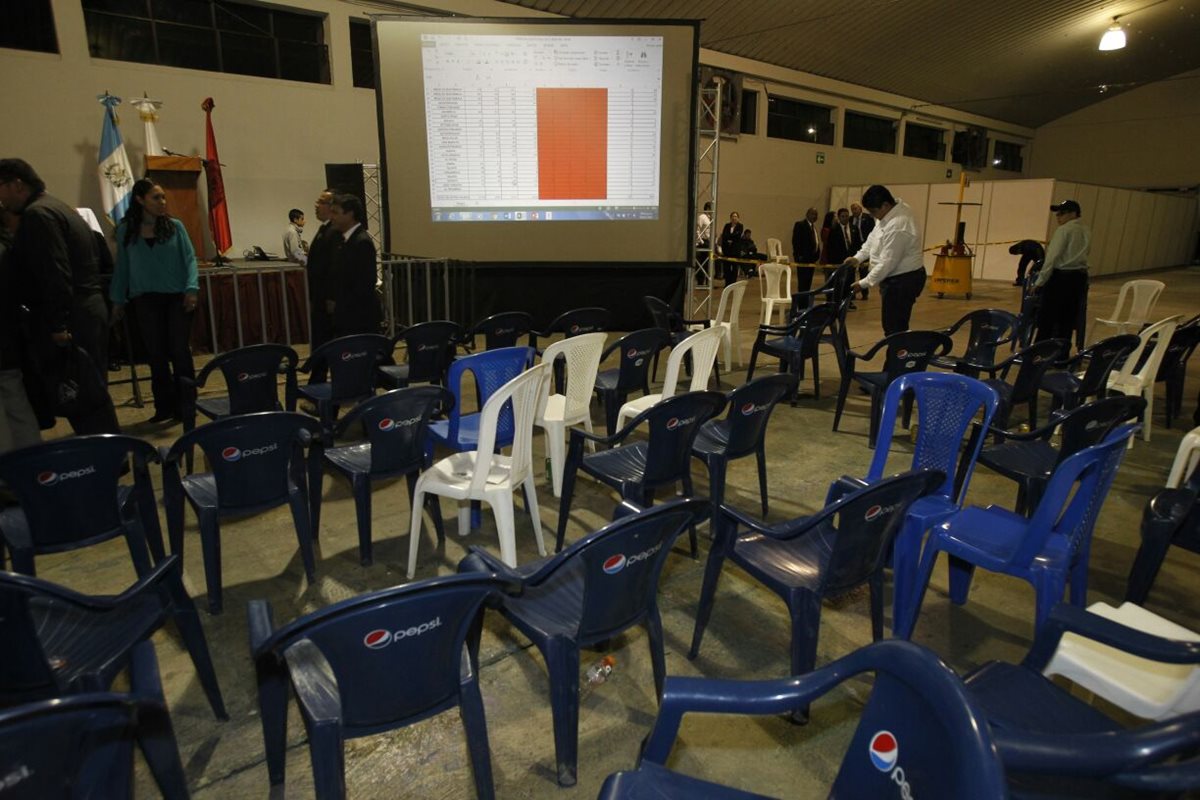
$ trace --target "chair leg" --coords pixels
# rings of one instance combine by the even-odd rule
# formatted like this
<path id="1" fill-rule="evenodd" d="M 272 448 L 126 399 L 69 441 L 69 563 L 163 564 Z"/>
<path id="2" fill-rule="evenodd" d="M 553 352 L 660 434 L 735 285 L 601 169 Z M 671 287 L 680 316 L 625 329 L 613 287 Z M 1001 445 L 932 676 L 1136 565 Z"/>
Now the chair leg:
<path id="1" fill-rule="evenodd" d="M 517 564 L 515 540 L 515 514 L 512 491 L 488 498 L 491 505 L 496 522 L 501 558 L 508 566 L 516 568 Z"/>
<path id="2" fill-rule="evenodd" d="M 917 573 L 924 530 L 920 529 L 920 523 L 906 516 L 893 543 L 893 635 L 897 635 L 897 628 L 900 620 L 908 617 L 913 594 L 915 590 L 914 584 Z"/>
<path id="3" fill-rule="evenodd" d="M 289 491 L 289 504 L 292 514 L 305 574 L 310 583 L 315 579 L 315 563 L 309 516 L 309 504 L 301 489 Z"/>
<path id="4" fill-rule="evenodd" d="M 422 514 L 412 512 L 410 524 L 410 537 L 407 576 L 410 581 L 414 578 L 422 523 Z M 416 509 L 422 506 L 425 494 L 419 480 L 413 494 L 412 508 Z"/>
<path id="5" fill-rule="evenodd" d="M 309 509 L 309 516 L 314 540 L 319 538 L 320 523 L 323 499 L 323 458 L 310 457 L 310 465 L 308 473 Z"/>
<path id="6" fill-rule="evenodd" d="M 818 354 L 814 352 L 812 359 L 813 366 L 812 368 L 814 391 L 814 399 L 819 401 L 821 396 L 820 391 L 820 381 L 819 358 Z"/>
<path id="7" fill-rule="evenodd" d="M 539 555 L 544 557 L 546 553 L 543 532 L 540 517 L 540 511 L 538 503 L 534 478 L 531 473 L 523 483 L 524 496 L 526 508 L 531 520 Z"/>
<path id="8" fill-rule="evenodd" d="M 289 691 L 288 678 L 285 667 L 274 662 L 266 663 L 261 659 L 256 662 L 259 713 L 263 730 L 266 762 L 271 786 L 282 785 L 285 779 L 288 695 Z"/>
<path id="9" fill-rule="evenodd" d="M 872 389 L 870 401 L 869 441 L 868 442 L 869 447 L 874 448 L 878 437 L 881 419 L 881 399 L 880 394 L 877 390 Z"/>
<path id="10" fill-rule="evenodd" d="M 691 557 L 694 560 L 698 559 L 698 542 L 696 528 L 694 520 L 689 525 L 689 540 Z M 681 481 L 683 488 L 683 496 L 689 498 L 694 497 L 694 489 L 691 479 L 690 472 L 686 472 L 681 476 Z M 648 508 L 650 503 L 646 503 Z"/>
<path id="11" fill-rule="evenodd" d="M 841 382 L 835 410 L 835 415 L 832 430 L 836 432 L 838 428 L 850 387 L 850 376 L 844 373 Z"/>
<path id="12" fill-rule="evenodd" d="M 752 348 L 752 352 L 747 373 L 746 382 L 752 381 L 756 366 L 759 350 L 757 344 Z"/>
<path id="13" fill-rule="evenodd" d="M 360 564 L 365 567 L 373 565 L 372 528 L 372 503 L 370 479 L 367 475 L 355 475 L 352 479 L 352 488 L 355 504 L 360 555 Z M 419 509 L 413 509 L 413 513 L 420 513 Z M 410 475 L 410 480 L 415 480 L 415 475 Z"/>
<path id="14" fill-rule="evenodd" d="M 426 494 L 423 505 L 425 510 L 429 513 L 434 525 L 439 545 L 444 544 L 445 540 L 445 530 L 438 495 Z M 413 504 L 415 489 L 419 474 L 414 471 L 405 476 L 408 484 L 410 507 L 410 513 L 416 514 L 420 512 L 420 508 Z"/>
<path id="15" fill-rule="evenodd" d="M 570 459 L 564 470 L 562 493 L 560 501 L 556 533 L 556 552 L 561 551 L 563 547 L 567 522 L 576 479 L 578 466 L 574 459 Z"/>
<path id="16" fill-rule="evenodd" d="M 549 675 L 558 785 L 566 787 L 575 785 L 577 769 L 579 682 L 579 669 L 580 661 L 578 645 L 574 641 L 561 637 L 552 637 L 547 643 L 544 653 Z"/>
<path id="17" fill-rule="evenodd" d="M 655 604 L 649 609 L 644 624 L 647 631 L 657 700 L 661 702 L 666 673 L 663 630 L 662 623 L 658 608 Z"/>
<path id="18" fill-rule="evenodd" d="M 460 714 L 466 733 L 468 752 L 471 762 L 477 797 L 481 800 L 489 800 L 494 797 L 494 786 L 484 705 L 478 684 L 477 672 L 473 672 L 470 678 L 461 684 L 460 695 Z"/>
<path id="19" fill-rule="evenodd" d="M 699 652 L 704 633 L 711 616 L 712 607 L 725 556 L 721 536 L 716 536 L 707 558 L 700 597 L 694 627 L 692 643 L 687 655 L 689 660 L 695 659 Z"/>
<path id="20" fill-rule="evenodd" d="M 1124 601 L 1144 605 L 1171 544 L 1171 530 L 1156 531 L 1144 522 L 1143 527 L 1142 541 L 1132 565 L 1127 583 L 1127 590 Z"/>
<path id="21" fill-rule="evenodd" d="M 957 605 L 964 605 L 968 598 L 970 585 L 976 565 L 955 556 L 950 556 L 948 565 L 949 573 L 949 592 L 951 601 Z"/>
<path id="22" fill-rule="evenodd" d="M 227 720 L 228 716 L 225 708 L 204 632 L 194 603 L 187 594 L 179 577 L 167 580 L 167 589 L 171 597 L 172 617 L 188 651 L 205 694 L 214 714 L 218 719 Z"/>
<path id="23" fill-rule="evenodd" d="M 223 608 L 222 587 L 221 554 L 219 522 L 216 512 L 205 512 L 198 514 L 209 610 L 210 614 L 217 615 L 221 613 Z"/>
<path id="24" fill-rule="evenodd" d="M 135 695 L 153 699 L 162 703 L 161 709 L 139 715 L 138 744 L 163 797 L 169 800 L 188 797 L 187 783 L 171 719 L 166 707 L 157 660 L 152 642 L 146 640 L 135 646 L 130 654 L 130 670 L 132 690 Z"/>
<path id="25" fill-rule="evenodd" d="M 1035 590 L 1035 633 L 1040 632 L 1044 623 L 1053 608 L 1061 602 L 1065 588 L 1065 574 L 1042 570 L 1033 576 L 1031 581 Z"/>
<path id="26" fill-rule="evenodd" d="M 883 638 L 883 577 L 882 570 L 878 570 L 869 578 L 869 607 L 872 630 L 872 640 L 876 642 Z"/>
<path id="27" fill-rule="evenodd" d="M 554 497 L 561 497 L 564 466 L 566 451 L 565 430 L 556 426 L 545 428 L 546 450 L 550 459 L 551 469 L 551 480 Z"/>
<path id="28" fill-rule="evenodd" d="M 803 675 L 812 671 L 815 665 L 821 614 L 821 601 L 819 596 L 811 592 L 801 590 L 788 602 L 791 621 L 791 640 L 790 644 L 791 672 L 792 676 Z M 805 706 L 793 710 L 791 717 L 793 722 L 800 724 L 807 723 L 809 716 L 809 706 Z"/>
<path id="29" fill-rule="evenodd" d="M 340 722 L 321 722 L 310 723 L 307 728 L 316 800 L 340 800 L 346 796 L 344 768 L 344 742 Z"/>
<path id="30" fill-rule="evenodd" d="M 913 596 L 905 618 L 896 613 L 893 628 L 894 637 L 902 639 L 910 639 L 915 626 L 939 551 L 931 541 L 926 543 L 921 555 L 921 559 L 913 589 Z"/>

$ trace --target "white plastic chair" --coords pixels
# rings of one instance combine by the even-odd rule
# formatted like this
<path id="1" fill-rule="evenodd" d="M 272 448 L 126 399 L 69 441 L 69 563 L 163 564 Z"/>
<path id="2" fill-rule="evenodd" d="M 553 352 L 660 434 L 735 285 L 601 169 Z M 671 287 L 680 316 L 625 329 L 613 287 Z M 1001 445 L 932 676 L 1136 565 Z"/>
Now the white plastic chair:
<path id="1" fill-rule="evenodd" d="M 720 327 L 723 331 L 722 342 L 723 357 L 722 362 L 727 372 L 733 363 L 739 367 L 743 364 L 740 353 L 740 309 L 748 281 L 742 280 L 726 286 L 721 293 L 715 318 L 711 320 L 710 327 Z M 695 331 L 703 330 L 703 324 L 689 325 L 689 329 Z"/>
<path id="2" fill-rule="evenodd" d="M 1166 488 L 1178 488 L 1183 485 L 1200 465 L 1200 426 L 1184 435 L 1179 447 L 1168 477 Z"/>
<path id="3" fill-rule="evenodd" d="M 1141 396 L 1147 401 L 1144 413 L 1142 437 L 1144 441 L 1150 441 L 1153 416 L 1153 403 L 1157 376 L 1160 364 L 1180 319 L 1177 315 L 1160 321 L 1139 332 L 1140 343 L 1127 358 L 1119 371 L 1114 371 L 1108 379 L 1107 387 L 1110 392 L 1120 392 L 1128 396 Z M 1140 368 L 1137 368 L 1147 347 L 1152 347 Z"/>
<path id="4" fill-rule="evenodd" d="M 626 422 L 663 399 L 674 396 L 685 356 L 689 351 L 692 355 L 692 375 L 688 391 L 702 391 L 706 389 L 715 359 L 723 337 L 723 328 L 710 327 L 690 335 L 672 349 L 668 359 L 664 381 L 661 391 L 629 401 L 622 405 L 618 413 L 616 430 L 622 429 Z"/>
<path id="5" fill-rule="evenodd" d="M 540 520 L 532 467 L 532 428 L 544 382 L 549 377 L 549 366 L 543 363 L 526 370 L 496 391 L 482 408 L 477 450 L 456 453 L 440 460 L 421 474 L 416 483 L 410 533 L 410 542 L 407 575 L 410 580 L 414 577 L 423 516 L 420 511 L 426 493 L 453 498 L 459 502 L 458 516 L 459 536 L 465 536 L 470 527 L 470 504 L 462 501 L 476 500 L 485 502 L 492 508 L 496 521 L 502 561 L 517 567 L 513 491 L 523 485 L 540 555 L 546 555 Z M 497 428 L 501 411 L 511 398 L 514 436 L 510 457 L 494 453 Z"/>
<path id="6" fill-rule="evenodd" d="M 783 317 L 780 323 L 786 323 L 786 315 L 791 306 L 792 283 L 792 273 L 790 265 L 770 263 L 765 263 L 759 266 L 760 292 L 763 308 L 763 324 L 771 324 L 774 309 L 778 305 Z"/>
<path id="7" fill-rule="evenodd" d="M 1129 332 L 1137 333 L 1151 316 L 1158 299 L 1165 286 L 1163 282 L 1155 280 L 1142 279 L 1126 281 L 1121 287 L 1115 308 L 1109 318 L 1096 318 L 1096 324 L 1117 328 L 1111 335 L 1117 335 Z M 1133 291 L 1128 315 L 1122 319 L 1121 313 L 1127 296 Z M 1097 334 L 1096 338 L 1104 338 Z"/>
<path id="8" fill-rule="evenodd" d="M 590 402 L 607 336 L 605 332 L 593 332 L 554 342 L 545 349 L 542 359 L 543 364 L 552 365 L 560 355 L 566 360 L 566 394 L 552 393 L 552 380 L 546 380 L 546 389 L 541 395 L 535 423 L 546 431 L 546 448 L 551 464 L 552 486 L 555 497 L 560 497 L 565 463 L 566 426 L 582 424 L 589 433 L 593 431 L 590 412 Z"/>
<path id="9" fill-rule="evenodd" d="M 1060 675 L 1136 716 L 1151 720 L 1160 720 L 1200 709 L 1200 669 L 1193 664 L 1169 664 L 1139 657 L 1073 633 L 1066 633 L 1044 671 L 1046 676 Z M 1179 641 L 1200 641 L 1200 635 L 1127 601 L 1117 608 L 1104 603 L 1093 604 L 1088 611 L 1144 633 Z"/>
<path id="10" fill-rule="evenodd" d="M 768 261 L 775 263 L 789 264 L 789 258 L 783 252 L 781 239 L 773 238 L 767 238 L 767 249 Z"/>

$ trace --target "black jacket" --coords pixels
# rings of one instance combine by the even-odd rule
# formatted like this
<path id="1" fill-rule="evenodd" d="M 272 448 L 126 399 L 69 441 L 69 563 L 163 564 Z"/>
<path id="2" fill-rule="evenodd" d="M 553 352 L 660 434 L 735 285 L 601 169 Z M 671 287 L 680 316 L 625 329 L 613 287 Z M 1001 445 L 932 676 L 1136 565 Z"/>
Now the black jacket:
<path id="1" fill-rule="evenodd" d="M 818 263 L 820 256 L 820 241 L 819 236 L 820 230 L 817 223 L 810 224 L 807 219 L 796 221 L 793 227 L 792 238 L 792 251 L 794 261 L 801 264 L 809 264 Z"/>
<path id="2" fill-rule="evenodd" d="M 334 253 L 341 238 L 340 234 L 327 222 L 319 227 L 309 247 L 307 266 L 310 302 L 314 308 L 323 311 L 324 302 L 333 298 L 330 289 L 329 278 L 333 265 Z"/>
<path id="3" fill-rule="evenodd" d="M 99 264 L 93 231 L 75 210 L 56 198 L 43 193 L 30 200 L 22 212 L 13 248 L 20 301 L 29 307 L 39 328 L 52 332 L 67 329 L 74 297 L 100 291 Z"/>
<path id="4" fill-rule="evenodd" d="M 335 337 L 361 333 L 379 333 L 382 317 L 381 309 L 376 288 L 376 251 L 372 240 L 364 228 L 359 226 L 347 241 L 338 232 L 330 231 L 335 243 L 333 254 L 333 265 L 328 286 L 336 305 L 333 316 L 333 333 Z"/>

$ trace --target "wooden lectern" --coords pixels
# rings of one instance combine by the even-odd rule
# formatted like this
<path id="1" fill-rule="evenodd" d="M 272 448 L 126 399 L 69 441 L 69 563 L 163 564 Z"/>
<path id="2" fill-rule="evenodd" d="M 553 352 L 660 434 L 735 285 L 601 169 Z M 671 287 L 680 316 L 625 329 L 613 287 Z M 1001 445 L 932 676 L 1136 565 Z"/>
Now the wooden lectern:
<path id="1" fill-rule="evenodd" d="M 199 260 L 204 261 L 203 231 L 198 189 L 198 179 L 203 167 L 200 157 L 146 155 L 146 176 L 162 187 L 166 193 L 169 213 L 183 223 Z"/>

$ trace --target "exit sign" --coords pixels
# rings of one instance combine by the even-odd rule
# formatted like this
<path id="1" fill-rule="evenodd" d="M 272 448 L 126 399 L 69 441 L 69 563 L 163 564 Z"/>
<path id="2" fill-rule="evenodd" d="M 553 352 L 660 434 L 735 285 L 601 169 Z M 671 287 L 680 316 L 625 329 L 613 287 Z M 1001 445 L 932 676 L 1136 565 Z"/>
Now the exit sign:
<path id="1" fill-rule="evenodd" d="M 823 152 L 816 152 L 816 164 L 824 164 L 826 159 L 826 154 Z"/>

